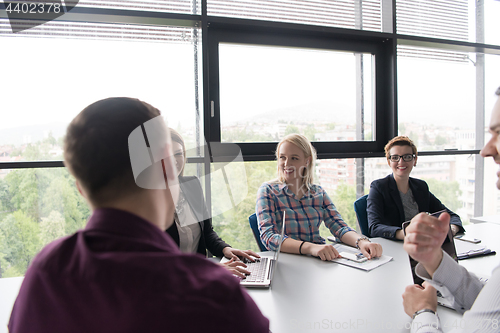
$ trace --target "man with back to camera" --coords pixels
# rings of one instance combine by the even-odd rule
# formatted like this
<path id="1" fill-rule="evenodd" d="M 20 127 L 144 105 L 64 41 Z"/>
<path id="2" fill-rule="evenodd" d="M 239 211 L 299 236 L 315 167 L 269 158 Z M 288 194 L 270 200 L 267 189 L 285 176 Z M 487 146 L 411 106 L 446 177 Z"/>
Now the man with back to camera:
<path id="1" fill-rule="evenodd" d="M 85 108 L 68 126 L 64 149 L 65 165 L 76 179 L 77 187 L 92 208 L 92 214 L 85 228 L 70 236 L 55 241 L 45 247 L 32 262 L 26 274 L 8 324 L 10 333 L 25 332 L 33 333 L 40 332 L 212 332 L 269 332 L 269 323 L 246 292 L 241 288 L 238 280 L 225 269 L 210 261 L 196 255 L 182 254 L 168 234 L 164 232 L 172 223 L 178 187 L 167 128 L 158 110 L 146 103 L 131 98 L 109 98 L 94 103 Z M 137 128 L 144 130 L 145 123 L 155 118 L 160 137 L 164 138 L 163 153 L 163 189 L 144 189 L 136 184 L 128 145 L 129 135 Z M 154 179 L 146 173 L 141 181 Z"/>
<path id="2" fill-rule="evenodd" d="M 413 317 L 412 332 L 442 332 L 439 319 L 435 313 L 437 309 L 437 301 L 436 290 L 429 281 L 440 286 L 445 286 L 455 298 L 454 306 L 457 311 L 464 314 L 458 329 L 452 332 L 500 332 L 500 265 L 495 268 L 487 283 L 482 282 L 474 275 L 458 264 L 446 253 L 442 251 L 441 246 L 445 239 L 448 232 L 450 215 L 443 213 L 439 219 L 426 214 L 420 214 L 413 218 L 406 230 L 404 247 L 410 256 L 419 262 L 416 268 L 417 274 L 426 280 L 421 287 L 417 285 L 408 286 L 403 295 L 403 302 L 406 314 Z M 500 165 L 500 98 L 498 98 L 492 112 L 489 130 L 491 134 L 491 138 L 481 151 L 481 156 L 485 157 L 490 156 L 494 159 L 495 163 Z M 500 87 L 496 90 L 496 95 L 500 96 Z M 496 186 L 500 189 L 500 177 Z M 500 176 L 500 171 L 496 174 Z"/>

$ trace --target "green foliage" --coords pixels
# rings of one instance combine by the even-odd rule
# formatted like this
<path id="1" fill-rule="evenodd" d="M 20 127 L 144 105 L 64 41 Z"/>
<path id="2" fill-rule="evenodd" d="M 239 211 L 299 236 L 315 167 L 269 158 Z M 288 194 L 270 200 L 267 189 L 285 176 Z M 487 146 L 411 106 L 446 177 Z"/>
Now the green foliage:
<path id="1" fill-rule="evenodd" d="M 291 134 L 295 133 L 300 134 L 300 131 L 298 127 L 294 125 L 291 124 L 287 126 L 285 130 L 285 136 Z"/>
<path id="2" fill-rule="evenodd" d="M 408 136 L 414 143 L 416 147 L 419 147 L 419 142 L 418 135 L 413 132 L 410 132 L 410 134 Z M 425 137 L 424 140 L 425 142 Z"/>
<path id="3" fill-rule="evenodd" d="M 46 194 L 43 198 L 43 210 L 44 216 L 48 216 L 52 212 L 57 212 L 64 217 L 66 227 L 65 228 L 65 234 L 71 234 L 84 226 L 86 220 L 90 213 L 87 205 L 82 203 L 81 197 L 77 192 L 74 182 L 70 182 L 69 177 L 64 177 L 62 174 L 58 177 L 53 179 L 45 192 Z"/>
<path id="4" fill-rule="evenodd" d="M 310 124 L 308 124 L 304 131 L 304 135 L 310 140 L 308 141 L 314 141 L 315 139 L 315 135 L 317 132 L 317 131 L 314 125 Z"/>
<path id="5" fill-rule="evenodd" d="M 246 128 L 242 129 L 238 129 L 228 130 L 224 130 L 221 134 L 223 142 L 264 142 L 277 141 L 277 138 L 269 134 L 254 133 L 251 129 Z"/>
<path id="6" fill-rule="evenodd" d="M 398 128 L 399 126 L 399 131 L 400 135 L 404 135 L 406 132 L 406 127 L 405 123 L 399 123 Z"/>
<path id="7" fill-rule="evenodd" d="M 240 249 L 250 249 L 255 251 L 259 251 L 258 247 L 248 222 L 248 217 L 255 212 L 257 190 L 264 181 L 270 180 L 276 177 L 276 161 L 268 162 L 250 162 L 244 163 L 246 174 L 246 180 L 242 177 L 240 180 L 242 184 L 235 184 L 234 188 L 248 188 L 246 198 L 234 208 L 217 216 L 213 217 L 213 222 L 214 228 L 221 238 L 233 247 Z M 224 188 L 216 188 L 215 185 L 212 189 L 212 205 L 216 207 L 224 198 Z"/>
<path id="8" fill-rule="evenodd" d="M 20 169 L 9 172 L 0 182 L 0 253 L 1 277 L 7 277 L 20 276 L 24 274 L 30 262 L 42 247 L 55 239 L 74 232 L 83 227 L 90 214 L 90 210 L 83 197 L 78 193 L 74 180 L 64 168 L 53 168 L 49 169 Z M 58 141 L 49 134 L 48 138 L 36 144 L 28 145 L 22 156 L 26 160 L 36 160 L 43 159 L 48 156 L 48 152 Z"/>
<path id="9" fill-rule="evenodd" d="M 17 211 L 8 215 L 0 224 L 0 228 L 3 238 L 2 247 L 0 250 L 3 254 L 5 259 L 8 263 L 6 269 L 12 266 L 17 270 L 25 272 L 28 266 L 31 261 L 41 248 L 41 244 L 39 236 L 39 227 L 37 223 L 25 213 L 21 211 Z"/>
<path id="10" fill-rule="evenodd" d="M 13 194 L 9 190 L 9 186 L 6 180 L 0 178 L 0 221 L 6 216 L 10 213 L 14 212 L 14 209 L 12 203 L 12 198 Z"/>
<path id="11" fill-rule="evenodd" d="M 1 252 L 1 251 L 5 246 L 6 248 L 5 241 L 5 236 L 4 236 L 2 231 L 0 230 L 0 278 L 5 277 L 5 271 L 7 266 L 9 266 L 8 262 L 5 259 L 5 254 Z"/>
<path id="12" fill-rule="evenodd" d="M 343 219 L 351 228 L 356 229 L 356 217 L 353 204 L 356 199 L 356 188 L 354 185 L 350 185 L 342 183 L 338 185 L 337 189 L 331 198 L 337 210 L 341 215 Z"/>
<path id="13" fill-rule="evenodd" d="M 18 169 L 20 170 L 15 170 L 9 173 L 5 178 L 8 184 L 9 192 L 13 194 L 11 199 L 11 203 L 14 210 L 19 210 L 24 212 L 34 220 L 39 221 L 41 215 L 40 210 L 41 206 L 40 199 L 41 190 L 46 187 L 48 182 L 47 175 L 47 171 L 42 169 Z"/>
<path id="14" fill-rule="evenodd" d="M 437 135 L 435 139 L 435 140 L 434 144 L 437 145 L 444 145 L 448 143 L 448 139 L 447 138 L 440 135 Z"/>
<path id="15" fill-rule="evenodd" d="M 450 210 L 455 211 L 461 207 L 461 202 L 458 198 L 461 196 L 462 192 L 459 187 L 459 183 L 456 181 L 451 182 L 447 181 L 441 181 L 434 179 L 424 179 L 427 183 L 431 192 Z"/>
<path id="16" fill-rule="evenodd" d="M 63 216 L 57 211 L 52 211 L 47 218 L 41 218 L 40 227 L 40 239 L 43 244 L 47 244 L 58 238 L 65 236 L 66 232 L 65 231 L 65 220 Z"/>
<path id="17" fill-rule="evenodd" d="M 329 123 L 327 124 L 326 125 L 326 129 L 332 131 L 330 130 L 334 130 L 336 126 L 336 124 L 334 123 Z"/>

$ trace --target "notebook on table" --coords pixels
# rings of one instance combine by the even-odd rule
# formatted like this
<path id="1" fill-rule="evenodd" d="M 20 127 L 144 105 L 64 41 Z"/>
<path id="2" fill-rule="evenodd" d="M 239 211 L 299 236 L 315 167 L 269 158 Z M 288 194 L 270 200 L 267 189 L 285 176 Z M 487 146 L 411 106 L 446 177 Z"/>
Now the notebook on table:
<path id="1" fill-rule="evenodd" d="M 258 259 L 254 262 L 245 262 L 246 266 L 247 265 L 246 269 L 252 273 L 243 279 L 239 280 L 241 285 L 247 287 L 258 287 L 265 288 L 270 286 L 275 272 L 277 268 L 277 264 L 279 255 L 284 238 L 285 222 L 285 211 L 283 211 L 283 219 L 280 237 L 278 246 L 277 251 L 270 251 L 274 253 L 272 257 L 262 257 Z M 228 261 L 225 257 L 221 261 L 222 263 Z"/>

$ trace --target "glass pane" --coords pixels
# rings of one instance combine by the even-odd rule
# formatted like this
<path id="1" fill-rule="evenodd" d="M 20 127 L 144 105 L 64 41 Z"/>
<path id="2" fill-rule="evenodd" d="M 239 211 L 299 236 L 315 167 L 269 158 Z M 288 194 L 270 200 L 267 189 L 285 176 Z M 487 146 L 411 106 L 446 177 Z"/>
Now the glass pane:
<path id="1" fill-rule="evenodd" d="M 201 14 L 201 0 L 129 0 L 125 1 L 121 0 L 110 1 L 110 0 L 105 1 L 79 0 L 77 7 L 91 7 L 98 8 L 121 9 L 125 9 L 137 11 L 145 11 L 166 12 L 190 14 Z"/>
<path id="2" fill-rule="evenodd" d="M 213 222 L 214 228 L 220 237 L 234 248 L 243 249 L 250 249 L 256 251 L 260 251 L 255 240 L 248 221 L 249 216 L 255 212 L 257 190 L 263 182 L 276 178 L 276 161 L 268 161 L 264 162 L 246 162 L 237 164 L 243 164 L 245 172 L 245 178 L 241 177 L 233 184 L 233 188 L 246 188 L 247 190 L 241 202 L 237 203 L 233 208 L 227 206 L 228 194 L 226 183 L 215 180 L 216 173 L 212 172 L 212 206 Z M 220 170 L 220 165 L 213 165 L 212 170 L 219 168 Z"/>
<path id="3" fill-rule="evenodd" d="M 2 121 L 0 125 L 0 156 L 14 160 L 59 160 L 61 155 L 61 142 L 67 125 L 84 107 L 100 99 L 116 96 L 124 96 L 138 98 L 158 108 L 167 119 L 170 126 L 175 128 L 194 142 L 196 134 L 201 139 L 202 117 L 197 100 L 202 100 L 201 89 L 196 89 L 199 81 L 201 60 L 197 61 L 200 42 L 198 29 L 179 27 L 156 27 L 129 25 L 51 22 L 16 34 L 11 33 L 7 20 L 0 18 L 0 43 L 5 51 L 1 58 L 8 63 L 23 65 L 6 66 L 2 71 L 0 86 L 2 93 Z M 29 150 L 37 150 L 35 154 Z"/>
<path id="4" fill-rule="evenodd" d="M 489 158 L 485 158 L 484 177 L 484 184 L 483 207 L 483 216 L 500 215 L 500 191 L 497 187 L 497 183 L 498 179 L 497 173 L 499 168 L 497 164 L 493 160 L 490 156 Z M 488 135 L 487 140 L 490 139 Z"/>
<path id="5" fill-rule="evenodd" d="M 330 197 L 336 208 L 346 223 L 351 227 L 356 229 L 356 216 L 354 210 L 353 204 L 356 199 L 356 159 L 322 159 L 317 161 L 316 166 L 317 183 L 323 187 Z M 321 235 L 326 238 L 332 234 L 324 225 L 321 226 Z"/>
<path id="6" fill-rule="evenodd" d="M 65 168 L 57 168 L 53 169 L 37 169 L 1 170 L 0 175 L 0 261 L 2 278 L 20 276 L 24 275 L 29 264 L 36 254 L 47 244 L 56 239 L 73 233 L 77 230 L 83 228 L 90 214 L 87 204 L 76 188 L 74 179 Z"/>
<path id="7" fill-rule="evenodd" d="M 496 0 L 485 0 L 484 3 L 484 43 L 489 44 L 500 45 L 500 36 L 497 32 L 500 31 L 500 20 L 497 19 L 500 17 L 500 1 Z M 482 42 L 478 40 L 477 42 Z"/>
<path id="8" fill-rule="evenodd" d="M 411 172 L 411 177 L 424 180 L 426 181 L 431 192 L 448 208 L 458 214 L 461 218 L 463 223 L 468 223 L 474 212 L 475 155 L 441 155 L 439 156 L 418 156 L 417 165 Z M 386 158 L 365 158 L 365 194 L 369 193 L 371 182 L 377 179 L 383 178 L 392 173 Z"/>
<path id="9" fill-rule="evenodd" d="M 485 126 L 487 131 L 490 122 L 491 114 L 492 109 L 498 98 L 495 92 L 500 86 L 499 74 L 500 72 L 500 55 L 484 55 L 485 69 L 485 73 L 484 94 L 485 102 L 484 100 L 485 108 Z"/>
<path id="10" fill-rule="evenodd" d="M 220 44 L 219 52 L 221 137 L 223 142 L 276 142 L 285 135 L 291 133 L 300 133 L 305 135 L 312 141 L 373 141 L 374 83 L 373 55 L 312 49 L 233 44 Z M 363 123 L 357 123 L 356 116 L 359 109 L 364 111 Z M 356 127 L 363 128 L 362 137 L 356 137 Z"/>
<path id="11" fill-rule="evenodd" d="M 475 149 L 476 107 L 476 79 L 475 54 L 462 53 L 460 57 L 452 58 L 447 54 L 442 56 L 432 53 L 441 51 L 422 49 L 402 50 L 398 48 L 398 110 L 399 134 L 409 136 L 416 144 L 420 151 L 452 149 Z"/>
<path id="12" fill-rule="evenodd" d="M 433 0 L 396 0 L 397 24 L 397 33 L 420 36 L 482 43 L 500 45 L 500 37 L 497 32 L 500 30 L 500 23 L 498 19 L 500 13 L 500 2 L 497 0 L 442 0 L 437 2 Z"/>
<path id="13" fill-rule="evenodd" d="M 467 41 L 469 40 L 469 36 L 473 36 L 474 30 L 469 34 L 469 25 L 474 23 L 474 17 L 473 6 L 470 11 L 468 1 L 472 7 L 475 1 L 469 0 L 444 0 L 437 2 L 433 0 L 396 0 L 396 8 L 397 30 L 398 34 L 404 34 Z"/>
<path id="14" fill-rule="evenodd" d="M 382 31 L 382 8 L 380 0 L 365 0 L 357 1 L 353 0 L 339 1 L 312 1 L 308 0 L 284 1 L 252 0 L 229 1 L 223 0 L 207 0 L 208 15 L 242 18 L 294 23 L 358 29 L 377 31 Z"/>

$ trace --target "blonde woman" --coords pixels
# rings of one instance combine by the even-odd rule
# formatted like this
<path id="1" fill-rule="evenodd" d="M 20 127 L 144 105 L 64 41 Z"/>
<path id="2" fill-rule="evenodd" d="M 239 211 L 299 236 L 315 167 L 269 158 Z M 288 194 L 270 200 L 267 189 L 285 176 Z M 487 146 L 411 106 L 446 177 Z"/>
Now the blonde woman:
<path id="1" fill-rule="evenodd" d="M 290 134 L 282 139 L 279 143 L 276 150 L 278 178 L 272 181 L 263 183 L 258 191 L 256 210 L 262 243 L 269 249 L 276 250 L 278 246 L 283 214 L 286 210 L 285 232 L 286 236 L 281 248 L 282 252 L 316 256 L 324 260 L 330 260 L 339 257 L 337 250 L 330 244 L 325 244 L 325 239 L 320 236 L 319 227 L 323 221 L 327 228 L 339 239 L 345 244 L 358 247 L 368 259 L 381 256 L 382 248 L 380 244 L 372 243 L 367 237 L 360 235 L 346 225 L 327 194 L 322 187 L 313 183 L 313 168 L 316 158 L 316 150 L 305 136 L 298 134 Z"/>

